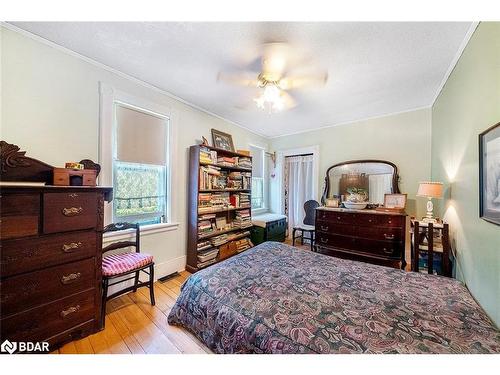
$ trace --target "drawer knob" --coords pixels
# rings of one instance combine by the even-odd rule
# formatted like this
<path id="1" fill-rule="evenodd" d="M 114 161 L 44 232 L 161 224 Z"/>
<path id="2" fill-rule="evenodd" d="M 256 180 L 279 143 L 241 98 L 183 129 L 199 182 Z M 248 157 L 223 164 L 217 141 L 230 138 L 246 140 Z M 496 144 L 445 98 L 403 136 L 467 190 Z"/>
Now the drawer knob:
<path id="1" fill-rule="evenodd" d="M 328 231 L 328 226 L 321 226 L 321 230 L 324 231 Z"/>
<path id="2" fill-rule="evenodd" d="M 81 207 L 72 207 L 68 208 L 63 208 L 62 211 L 63 215 L 69 217 L 75 216 L 80 214 L 83 212 L 83 208 Z"/>
<path id="3" fill-rule="evenodd" d="M 388 254 L 392 254 L 392 249 L 388 249 L 384 247 L 383 250 L 384 253 Z"/>
<path id="4" fill-rule="evenodd" d="M 70 193 L 69 196 L 71 198 L 77 198 L 78 196 L 78 194 L 76 193 Z"/>
<path id="5" fill-rule="evenodd" d="M 389 240 L 393 240 L 395 237 L 395 235 L 393 234 L 384 234 L 384 237 Z"/>
<path id="6" fill-rule="evenodd" d="M 62 249 L 62 251 L 66 253 L 70 253 L 79 248 L 83 245 L 82 244 L 81 242 L 72 242 L 68 244 L 63 244 Z"/>
<path id="7" fill-rule="evenodd" d="M 60 314 L 60 315 L 62 318 L 66 318 L 69 315 L 75 313 L 80 310 L 80 305 L 75 305 L 77 306 L 72 306 L 65 310 L 62 310 Z"/>
<path id="8" fill-rule="evenodd" d="M 341 220 L 341 217 L 339 216 L 337 216 L 337 220 Z"/>
<path id="9" fill-rule="evenodd" d="M 61 277 L 61 283 L 64 284 L 69 284 L 76 281 L 76 280 L 80 279 L 81 275 L 80 271 L 76 273 L 72 273 L 68 275 L 65 275 Z"/>

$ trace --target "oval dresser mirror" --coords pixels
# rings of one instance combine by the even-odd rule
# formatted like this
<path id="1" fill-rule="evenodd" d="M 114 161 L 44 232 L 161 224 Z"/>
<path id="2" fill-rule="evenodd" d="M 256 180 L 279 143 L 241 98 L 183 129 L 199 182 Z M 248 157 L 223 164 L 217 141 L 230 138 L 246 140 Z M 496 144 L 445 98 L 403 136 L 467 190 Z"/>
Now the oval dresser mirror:
<path id="1" fill-rule="evenodd" d="M 381 160 L 355 160 L 336 164 L 328 168 L 325 179 L 325 189 L 323 193 L 321 201 L 323 205 L 327 204 L 325 200 L 343 196 L 346 197 L 351 194 L 358 194 L 361 200 L 374 204 L 384 204 L 384 194 L 399 193 L 398 181 L 399 177 L 396 165 L 390 162 Z"/>

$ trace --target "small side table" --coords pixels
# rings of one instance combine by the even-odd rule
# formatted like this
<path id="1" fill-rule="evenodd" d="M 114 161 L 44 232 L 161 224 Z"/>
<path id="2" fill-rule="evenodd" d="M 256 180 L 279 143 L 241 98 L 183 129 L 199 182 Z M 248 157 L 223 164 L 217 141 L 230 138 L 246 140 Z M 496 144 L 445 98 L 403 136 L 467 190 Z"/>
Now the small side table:
<path id="1" fill-rule="evenodd" d="M 442 272 L 444 276 L 452 277 L 450 257 L 451 249 L 449 237 L 449 225 L 446 223 L 428 223 L 420 221 L 414 221 L 411 270 L 419 273 L 419 262 L 421 253 L 426 253 L 428 257 L 428 262 L 427 270 L 429 274 L 433 274 L 434 259 L 435 255 L 441 257 Z M 441 244 L 437 245 L 435 242 L 436 236 L 435 238 L 436 231 L 441 239 Z"/>

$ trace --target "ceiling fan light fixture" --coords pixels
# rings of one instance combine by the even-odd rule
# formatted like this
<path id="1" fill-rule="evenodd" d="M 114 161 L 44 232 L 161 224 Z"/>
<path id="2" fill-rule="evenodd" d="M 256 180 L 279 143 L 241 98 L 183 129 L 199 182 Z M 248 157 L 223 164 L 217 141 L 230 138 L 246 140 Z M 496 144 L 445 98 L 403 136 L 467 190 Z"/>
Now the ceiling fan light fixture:
<path id="1" fill-rule="evenodd" d="M 282 93 L 280 89 L 275 83 L 269 83 L 265 85 L 261 95 L 254 99 L 258 108 L 263 109 L 269 108 L 270 112 L 277 112 L 283 110 L 285 106 L 284 100 L 282 96 Z"/>

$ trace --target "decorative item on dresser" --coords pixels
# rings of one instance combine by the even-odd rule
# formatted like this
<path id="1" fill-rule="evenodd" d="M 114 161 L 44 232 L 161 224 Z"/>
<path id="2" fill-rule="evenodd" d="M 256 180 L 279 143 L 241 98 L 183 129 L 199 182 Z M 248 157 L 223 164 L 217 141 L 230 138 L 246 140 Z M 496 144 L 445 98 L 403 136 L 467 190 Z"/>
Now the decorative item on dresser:
<path id="1" fill-rule="evenodd" d="M 203 145 L 190 146 L 190 160 L 188 202 L 189 206 L 187 263 L 186 268 L 189 272 L 193 272 L 244 251 L 253 246 L 250 239 L 252 223 L 251 210 L 251 192 L 252 158 L 247 155 Z"/>
<path id="2" fill-rule="evenodd" d="M 105 187 L 68 187 L 45 185 L 52 182 L 52 166 L 26 156 L 17 146 L 1 141 L 1 198 L 1 228 L 0 232 L 1 246 L 0 313 L 0 341 L 7 339 L 13 341 L 48 341 L 52 350 L 65 342 L 91 334 L 99 329 L 101 290 L 101 256 L 104 201 L 112 200 L 112 189 Z"/>
<path id="3" fill-rule="evenodd" d="M 339 257 L 357 260 L 404 269 L 406 265 L 406 242 L 408 229 L 406 212 L 400 210 L 387 212 L 370 209 L 351 209 L 327 207 L 318 207 L 316 214 L 316 251 Z M 376 206 L 383 203 L 389 195 L 399 194 L 397 165 L 387 161 L 375 160 L 358 160 L 335 164 L 328 168 L 325 179 L 325 188 L 322 198 L 322 204 L 335 197 L 345 197 L 349 199 L 341 199 L 343 203 L 350 202 L 351 195 L 355 192 L 357 201 L 361 200 L 359 194 L 368 199 L 360 203 L 364 205 Z"/>

